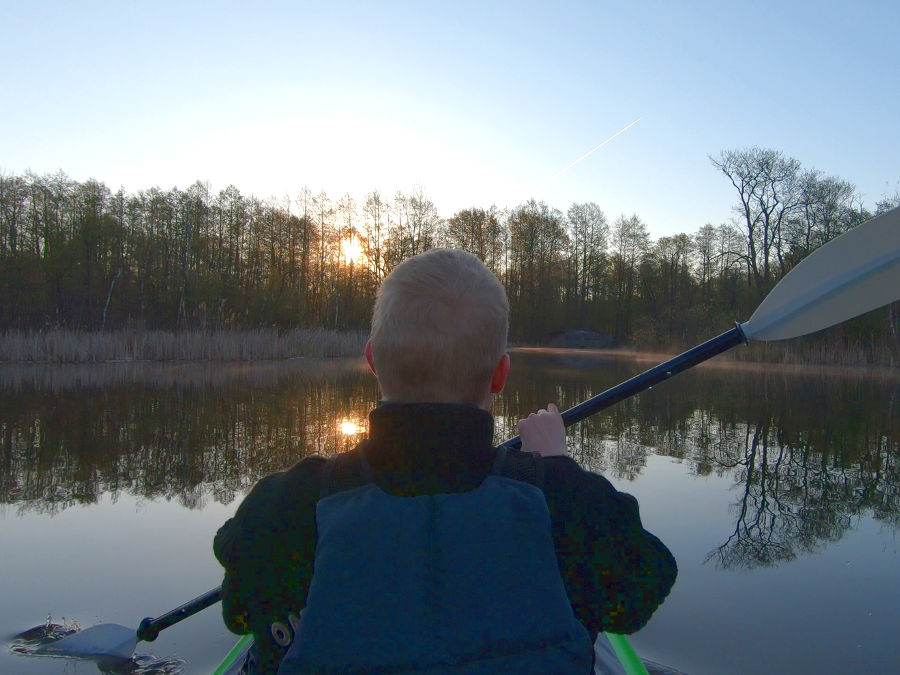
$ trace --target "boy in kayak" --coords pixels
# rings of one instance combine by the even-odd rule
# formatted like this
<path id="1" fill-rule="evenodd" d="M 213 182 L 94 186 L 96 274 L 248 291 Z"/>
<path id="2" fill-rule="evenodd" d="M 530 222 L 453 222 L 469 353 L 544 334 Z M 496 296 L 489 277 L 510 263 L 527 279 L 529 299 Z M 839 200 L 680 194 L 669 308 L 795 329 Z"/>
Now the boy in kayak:
<path id="1" fill-rule="evenodd" d="M 473 255 L 457 250 L 435 249 L 402 262 L 387 276 L 378 292 L 365 356 L 378 379 L 383 399 L 370 416 L 369 437 L 353 450 L 331 458 L 307 457 L 290 469 L 262 479 L 216 535 L 213 551 L 226 570 L 222 587 L 223 617 L 230 631 L 255 635 L 257 672 L 425 671 L 430 672 L 591 672 L 594 656 L 592 644 L 601 630 L 628 633 L 640 629 L 667 595 L 676 577 L 676 563 L 664 544 L 642 528 L 635 498 L 615 490 L 605 478 L 583 470 L 567 455 L 564 425 L 554 405 L 520 421 L 522 451 L 493 448 L 492 398 L 503 389 L 511 365 L 506 350 L 508 304 L 500 281 Z"/>

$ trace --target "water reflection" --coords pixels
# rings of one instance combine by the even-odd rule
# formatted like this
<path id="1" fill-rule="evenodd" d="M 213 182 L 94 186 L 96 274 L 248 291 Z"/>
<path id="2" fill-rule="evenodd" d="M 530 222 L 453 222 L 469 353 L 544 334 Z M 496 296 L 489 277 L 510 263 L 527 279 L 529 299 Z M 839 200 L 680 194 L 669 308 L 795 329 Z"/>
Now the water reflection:
<path id="1" fill-rule="evenodd" d="M 723 534 L 723 543 L 708 554 L 707 561 L 723 568 L 752 568 L 787 561 L 839 539 L 863 516 L 871 516 L 896 531 L 900 525 L 900 417 L 897 413 L 900 370 L 876 371 L 790 368 L 699 367 L 582 423 L 569 436 L 574 456 L 585 466 L 605 474 L 634 480 L 641 472 L 650 454 L 664 455 L 682 461 L 697 477 L 713 474 L 734 480 L 736 499 L 731 507 L 735 530 Z M 506 421 L 507 432 L 519 409 L 527 410 L 557 398 L 567 408 L 655 364 L 636 360 L 613 362 L 567 354 L 548 359 L 544 368 L 526 368 L 512 383 L 519 404 Z M 536 353 L 521 360 L 539 365 L 540 357 Z"/>
<path id="2" fill-rule="evenodd" d="M 189 508 L 201 508 L 211 500 L 229 503 L 265 474 L 289 466 L 310 453 L 329 454 L 353 446 L 365 432 L 368 412 L 378 399 L 377 384 L 360 358 L 346 361 L 276 363 L 247 366 L 145 366 L 9 369 L 0 371 L 0 504 L 18 511 L 57 512 L 73 505 L 97 501 L 103 494 L 172 499 Z M 696 476 L 728 476 L 735 482 L 734 531 L 722 534 L 722 544 L 708 554 L 708 562 L 726 568 L 749 568 L 786 561 L 842 537 L 860 515 L 870 515 L 896 530 L 900 524 L 900 424 L 897 413 L 898 371 L 872 372 L 699 367 L 586 421 L 569 433 L 573 456 L 591 470 L 631 480 L 639 475 L 652 453 L 678 459 Z M 514 435 L 518 418 L 552 400 L 567 408 L 656 363 L 571 353 L 515 352 L 508 388 L 495 404 L 497 442 Z"/>
<path id="3" fill-rule="evenodd" d="M 228 504 L 265 474 L 287 467 L 310 453 L 329 454 L 352 446 L 358 440 L 341 432 L 341 419 L 364 419 L 377 395 L 376 381 L 355 361 L 297 362 L 250 367 L 146 367 L 136 383 L 122 378 L 121 371 L 109 369 L 85 383 L 79 370 L 41 380 L 32 372 L 5 379 L 0 399 L 0 504 L 13 504 L 18 511 L 55 512 L 76 504 L 94 502 L 106 492 L 115 498 L 122 490 L 141 497 L 175 499 L 188 508 L 200 508 L 210 499 Z"/>
<path id="4" fill-rule="evenodd" d="M 836 424 L 830 419 L 808 420 L 809 427 L 800 428 L 788 416 L 742 425 L 742 438 L 737 439 L 730 457 L 716 458 L 722 467 L 731 469 L 740 488 L 739 499 L 731 506 L 736 521 L 734 530 L 723 544 L 710 553 L 708 559 L 723 567 L 754 567 L 793 559 L 800 553 L 810 553 L 826 542 L 839 540 L 862 514 L 867 514 L 896 530 L 899 524 L 900 478 L 896 422 L 892 425 L 876 415 L 853 427 Z M 889 410 L 896 398 L 896 388 L 888 401 Z"/>

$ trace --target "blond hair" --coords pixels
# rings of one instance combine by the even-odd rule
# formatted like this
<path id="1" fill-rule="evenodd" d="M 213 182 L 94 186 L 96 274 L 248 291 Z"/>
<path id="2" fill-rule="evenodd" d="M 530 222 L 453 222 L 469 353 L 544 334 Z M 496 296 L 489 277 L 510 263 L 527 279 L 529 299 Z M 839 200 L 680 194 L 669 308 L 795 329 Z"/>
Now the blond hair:
<path id="1" fill-rule="evenodd" d="M 402 262 L 386 277 L 378 291 L 374 307 L 370 340 L 373 360 L 383 395 L 388 401 L 453 402 L 482 405 L 487 397 L 493 373 L 506 349 L 509 307 L 504 289 L 492 272 L 475 256 L 462 250 L 448 249 L 433 249 Z"/>

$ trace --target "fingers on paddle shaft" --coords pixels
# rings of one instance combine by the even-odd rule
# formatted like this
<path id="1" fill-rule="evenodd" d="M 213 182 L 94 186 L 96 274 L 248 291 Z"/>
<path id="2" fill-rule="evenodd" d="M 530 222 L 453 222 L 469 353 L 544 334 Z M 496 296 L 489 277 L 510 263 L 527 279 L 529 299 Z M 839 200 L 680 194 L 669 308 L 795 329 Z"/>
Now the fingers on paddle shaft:
<path id="1" fill-rule="evenodd" d="M 529 415 L 526 419 L 519 420 L 518 427 L 522 443 L 522 450 L 529 452 L 535 452 L 543 456 L 555 456 L 567 454 L 565 425 L 556 405 L 550 402 L 547 407 Z"/>

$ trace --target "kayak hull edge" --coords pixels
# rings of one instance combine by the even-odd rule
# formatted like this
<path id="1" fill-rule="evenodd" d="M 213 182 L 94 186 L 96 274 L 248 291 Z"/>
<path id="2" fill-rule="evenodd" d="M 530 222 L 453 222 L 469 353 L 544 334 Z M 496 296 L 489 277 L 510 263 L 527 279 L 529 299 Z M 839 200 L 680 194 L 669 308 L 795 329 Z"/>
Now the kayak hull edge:
<path id="1" fill-rule="evenodd" d="M 627 675 L 648 675 L 645 667 L 624 635 L 609 633 L 605 633 L 624 670 Z M 251 635 L 244 635 L 236 643 L 220 663 L 213 675 L 243 675 L 242 670 L 247 656 L 253 644 L 253 639 Z"/>

